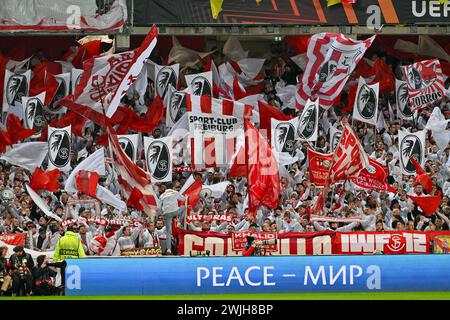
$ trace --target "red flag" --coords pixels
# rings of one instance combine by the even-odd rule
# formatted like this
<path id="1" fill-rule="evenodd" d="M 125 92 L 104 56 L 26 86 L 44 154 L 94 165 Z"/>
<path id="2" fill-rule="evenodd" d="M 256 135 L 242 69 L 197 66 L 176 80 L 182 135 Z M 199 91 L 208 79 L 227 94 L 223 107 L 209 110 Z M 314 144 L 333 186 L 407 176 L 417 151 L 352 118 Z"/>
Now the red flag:
<path id="1" fill-rule="evenodd" d="M 416 176 L 414 184 L 421 184 L 427 193 L 431 193 L 433 188 L 432 181 L 431 177 L 427 174 L 417 161 L 413 158 L 415 157 L 410 157 L 410 160 L 416 168 Z"/>
<path id="2" fill-rule="evenodd" d="M 6 122 L 7 134 L 9 137 L 9 141 L 13 144 L 17 142 L 25 139 L 31 136 L 37 132 L 33 129 L 27 129 L 23 127 L 20 120 L 17 116 L 13 114 L 9 114 Z"/>
<path id="3" fill-rule="evenodd" d="M 260 101 L 258 101 L 259 110 L 260 128 L 260 129 L 263 134 L 266 133 L 270 140 L 271 134 L 271 120 L 272 118 L 280 121 L 284 121 L 292 119 L 292 117 L 284 114 L 284 113 L 272 106 L 264 102 Z"/>
<path id="4" fill-rule="evenodd" d="M 131 124 L 130 129 L 137 132 L 150 132 L 154 130 L 159 123 L 164 114 L 164 107 L 162 99 L 158 95 L 152 102 L 147 111 L 145 115 L 141 117 L 136 116 L 136 117 Z"/>
<path id="5" fill-rule="evenodd" d="M 340 140 L 334 152 L 329 174 L 328 184 L 334 183 L 340 180 L 348 180 L 352 178 L 356 178 L 363 169 L 367 168 L 369 164 L 369 160 L 354 130 L 347 124 L 344 129 Z"/>
<path id="6" fill-rule="evenodd" d="M 191 176 L 185 183 L 180 191 L 181 194 L 187 197 L 188 202 L 188 206 L 194 207 L 200 200 L 199 194 L 202 189 L 202 179 L 200 178 L 194 179 L 192 175 Z M 184 203 L 180 203 L 180 205 L 184 205 Z"/>
<path id="7" fill-rule="evenodd" d="M 94 40 L 86 43 L 78 47 L 77 53 L 76 54 L 72 61 L 71 61 L 75 68 L 81 69 L 83 66 L 83 62 L 87 60 L 96 56 L 100 55 L 101 49 L 101 40 Z"/>
<path id="8" fill-rule="evenodd" d="M 32 189 L 36 191 L 43 190 L 47 190 L 51 192 L 55 192 L 61 189 L 61 187 L 58 181 L 61 173 L 59 169 L 54 169 L 46 172 L 42 171 L 38 166 L 33 173 L 30 179 L 30 183 L 29 184 Z"/>
<path id="9" fill-rule="evenodd" d="M 239 82 L 238 78 L 235 75 L 233 82 L 233 88 L 234 100 L 239 100 L 247 96 L 248 94 Z"/>
<path id="10" fill-rule="evenodd" d="M 130 194 L 126 204 L 140 211 L 142 211 L 144 208 L 140 201 L 143 199 L 143 195 L 141 191 L 139 189 L 135 188 L 134 187 L 132 191 Z"/>
<path id="11" fill-rule="evenodd" d="M 63 128 L 69 125 L 72 125 L 71 129 L 73 134 L 77 136 L 82 137 L 83 135 L 83 129 L 87 119 L 75 112 L 69 110 L 66 114 L 63 115 L 60 119 L 55 121 L 51 123 L 51 126 L 54 127 Z"/>
<path id="12" fill-rule="evenodd" d="M 409 198 L 413 200 L 413 202 L 417 204 L 425 214 L 426 216 L 430 216 L 438 209 L 442 199 L 441 195 L 442 195 L 441 191 L 440 190 L 437 196 L 414 196 L 408 195 Z"/>
<path id="13" fill-rule="evenodd" d="M 30 87 L 29 96 L 35 96 L 43 92 L 46 93 L 45 97 L 45 101 L 43 101 L 44 105 L 48 105 L 53 99 L 59 86 L 59 84 L 54 75 L 50 71 L 49 73 L 43 64 L 43 67 L 38 70 L 34 69 L 33 76 L 30 81 Z"/>
<path id="14" fill-rule="evenodd" d="M 79 191 L 93 198 L 97 198 L 97 189 L 98 181 L 99 177 L 97 172 L 93 171 L 80 170 L 77 174 L 76 177 L 76 184 Z"/>
<path id="15" fill-rule="evenodd" d="M 2 153 L 6 150 L 7 146 L 11 146 L 13 144 L 10 140 L 10 138 L 7 132 L 5 131 L 0 130 L 0 153 Z"/>
<path id="16" fill-rule="evenodd" d="M 319 192 L 318 197 L 312 209 L 312 212 L 315 214 L 320 214 L 324 212 L 325 199 L 324 198 L 324 190 L 323 190 Z"/>
<path id="17" fill-rule="evenodd" d="M 325 154 L 314 151 L 308 148 L 307 153 L 309 172 L 309 180 L 317 186 L 325 186 L 326 184 L 328 175 L 332 161 L 333 154 Z"/>
<path id="18" fill-rule="evenodd" d="M 271 148 L 267 141 L 253 125 L 246 119 L 244 123 L 246 139 L 246 149 L 247 179 L 249 199 L 249 211 L 254 214 L 258 208 L 263 205 L 269 208 L 275 208 L 278 206 L 280 190 L 280 179 L 279 175 L 278 164 L 272 153 Z"/>
<path id="19" fill-rule="evenodd" d="M 388 169 L 377 161 L 373 159 L 369 158 L 369 166 L 361 171 L 358 176 L 352 179 L 353 182 L 360 187 L 368 189 L 381 190 L 386 190 L 391 192 L 392 189 L 388 183 L 387 184 Z"/>

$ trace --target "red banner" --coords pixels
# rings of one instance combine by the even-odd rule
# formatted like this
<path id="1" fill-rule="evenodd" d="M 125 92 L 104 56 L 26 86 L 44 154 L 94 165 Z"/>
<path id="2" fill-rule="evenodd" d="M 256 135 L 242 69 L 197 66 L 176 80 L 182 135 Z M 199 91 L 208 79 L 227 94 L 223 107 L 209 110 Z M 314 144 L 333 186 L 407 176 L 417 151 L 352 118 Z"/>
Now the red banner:
<path id="1" fill-rule="evenodd" d="M 293 233 L 293 232 L 278 234 L 277 239 L 276 251 L 268 252 L 269 255 L 316 255 L 353 254 L 351 255 L 380 253 L 389 254 L 430 254 L 430 244 L 433 239 L 435 247 L 441 248 L 438 253 L 449 252 L 448 248 L 450 244 L 450 232 L 422 232 L 418 231 L 390 232 L 351 232 L 347 233 L 327 231 L 307 233 Z M 178 251 L 181 256 L 190 256 L 190 251 L 204 251 L 209 250 L 211 256 L 242 256 L 242 251 L 233 250 L 233 235 L 214 232 L 200 232 L 183 230 L 180 235 L 180 241 Z"/>
<path id="2" fill-rule="evenodd" d="M 16 246 L 21 246 L 23 247 L 25 243 L 25 233 L 16 233 L 12 234 L 0 234 L 0 241 L 1 241 L 9 245 Z"/>
<path id="3" fill-rule="evenodd" d="M 232 238 L 233 250 L 240 251 L 244 250 L 247 243 L 247 237 L 250 236 L 254 237 L 256 241 L 260 241 L 277 239 L 277 232 L 256 232 L 242 231 L 240 232 L 236 232 L 232 234 Z M 273 252 L 277 251 L 277 244 L 272 244 L 274 245 L 262 246 L 269 252 Z"/>
<path id="4" fill-rule="evenodd" d="M 309 163 L 309 175 L 311 183 L 313 183 L 317 186 L 325 186 L 328 174 L 329 169 L 331 165 L 332 158 L 333 154 L 325 154 L 314 151 L 312 149 L 308 149 L 308 153 L 307 155 Z"/>
<path id="5" fill-rule="evenodd" d="M 362 188 L 378 190 L 388 190 L 390 186 L 387 183 L 388 169 L 378 162 L 370 158 L 369 159 L 369 166 L 361 171 L 356 178 L 352 178 L 352 182 L 353 182 L 357 185 Z"/>

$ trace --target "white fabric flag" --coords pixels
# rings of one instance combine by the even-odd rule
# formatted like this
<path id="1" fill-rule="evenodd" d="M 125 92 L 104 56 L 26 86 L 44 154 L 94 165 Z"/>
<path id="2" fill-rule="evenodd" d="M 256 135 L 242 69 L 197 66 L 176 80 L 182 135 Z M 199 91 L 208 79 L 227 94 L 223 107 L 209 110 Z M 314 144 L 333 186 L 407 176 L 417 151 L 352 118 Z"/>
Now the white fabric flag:
<path id="1" fill-rule="evenodd" d="M 381 110 L 378 114 L 378 116 L 376 128 L 379 132 L 380 131 L 385 128 L 385 124 L 384 115 L 382 111 Z"/>
<path id="2" fill-rule="evenodd" d="M 63 128 L 55 128 L 48 125 L 48 169 L 51 170 L 56 168 L 63 172 L 69 172 L 71 169 L 70 157 L 71 149 L 71 125 Z"/>
<path id="3" fill-rule="evenodd" d="M 447 130 L 447 126 L 450 121 L 450 119 L 446 120 L 439 107 L 435 107 L 425 127 L 426 130 L 431 130 L 434 139 L 440 150 L 444 150 L 448 145 L 450 141 L 450 130 Z"/>
<path id="4" fill-rule="evenodd" d="M 248 51 L 244 51 L 240 42 L 237 37 L 233 36 L 230 36 L 227 40 L 223 47 L 222 51 L 225 56 L 232 60 L 237 61 L 242 59 L 247 58 L 249 52 Z"/>
<path id="5" fill-rule="evenodd" d="M 32 199 L 33 201 L 41 210 L 43 212 L 49 217 L 53 218 L 59 222 L 63 221 L 60 217 L 55 214 L 51 212 L 49 208 L 41 197 L 27 184 L 25 184 L 28 193 Z"/>
<path id="6" fill-rule="evenodd" d="M 339 141 L 342 135 L 342 131 L 337 129 L 334 125 L 330 129 L 330 144 L 331 152 L 334 152 Z"/>
<path id="7" fill-rule="evenodd" d="M 171 85 L 173 88 L 177 88 L 179 75 L 179 64 L 175 64 L 170 66 L 163 66 L 150 62 L 153 66 L 154 70 L 154 74 L 153 74 L 155 90 L 157 95 L 163 99 L 164 99 L 169 88 Z"/>
<path id="8" fill-rule="evenodd" d="M 413 120 L 414 113 L 412 111 L 409 99 L 408 87 L 406 81 L 403 81 L 396 79 L 396 95 L 397 115 L 398 117 L 403 120 Z"/>
<path id="9" fill-rule="evenodd" d="M 80 77 L 84 70 L 80 69 L 73 68 L 71 71 L 71 94 L 73 94 L 75 93 L 75 89 L 76 85 L 78 85 L 80 81 Z"/>
<path id="10" fill-rule="evenodd" d="M 55 78 L 58 83 L 58 87 L 56 91 L 54 96 L 48 106 L 48 110 L 52 113 L 58 114 L 62 114 L 66 113 L 67 109 L 64 107 L 60 105 L 56 104 L 56 102 L 64 97 L 68 96 L 70 91 L 71 75 L 70 71 L 69 73 L 66 73 L 55 75 Z"/>
<path id="11" fill-rule="evenodd" d="M 2 160 L 4 160 L 13 165 L 19 166 L 26 169 L 32 173 L 38 166 L 39 168 L 48 153 L 48 142 L 26 142 L 24 143 L 16 144 L 9 150 L 4 153 L 0 158 Z"/>
<path id="12" fill-rule="evenodd" d="M 412 157 L 423 167 L 425 160 L 425 140 L 426 130 L 418 131 L 414 133 L 409 132 L 404 130 L 399 130 L 398 134 L 399 138 L 399 157 L 402 174 L 407 175 L 416 175 L 416 170 L 414 165 L 409 158 Z"/>
<path id="13" fill-rule="evenodd" d="M 212 96 L 213 94 L 212 75 L 212 71 L 208 71 L 202 73 L 185 75 L 186 83 L 187 84 L 188 92 L 194 95 L 201 96 Z"/>
<path id="14" fill-rule="evenodd" d="M 271 121 L 271 142 L 272 150 L 281 153 L 286 153 L 293 156 L 296 139 L 298 140 L 297 130 L 299 122 L 299 116 L 290 120 L 282 120 L 282 121 L 272 118 Z"/>
<path id="15" fill-rule="evenodd" d="M 118 140 L 120 145 L 122 149 L 129 158 L 134 162 L 136 162 L 137 157 L 139 148 L 139 134 L 133 134 L 131 135 L 118 135 Z"/>
<path id="16" fill-rule="evenodd" d="M 297 134 L 302 141 L 316 141 L 318 136 L 319 109 L 319 99 L 313 102 L 308 99 L 306 104 L 300 117 L 298 127 Z"/>
<path id="17" fill-rule="evenodd" d="M 362 77 L 360 77 L 359 80 L 353 108 L 353 119 L 364 122 L 369 124 L 376 125 L 377 123 L 378 104 L 379 86 L 379 82 L 372 85 L 368 85 Z"/>
<path id="18" fill-rule="evenodd" d="M 172 181 L 172 136 L 162 138 L 154 139 L 150 137 L 144 137 L 144 146 L 146 163 L 147 167 L 147 171 L 151 174 L 151 178 L 153 183 L 162 182 L 168 182 Z"/>
<path id="19" fill-rule="evenodd" d="M 28 96 L 29 92 L 30 83 L 31 75 L 31 69 L 23 73 L 15 73 L 5 69 L 5 75 L 3 85 L 3 112 L 9 112 L 10 107 L 12 109 L 10 113 L 17 114 L 16 108 L 20 112 L 23 110 L 20 107 L 22 101 L 22 97 Z"/>
<path id="20" fill-rule="evenodd" d="M 47 92 L 43 92 L 38 95 L 31 97 L 22 97 L 22 105 L 24 118 L 23 119 L 25 128 L 34 129 L 38 132 L 45 126 L 46 120 L 44 114 L 44 104 L 46 93 Z M 40 136 L 40 132 L 31 137 L 35 138 Z"/>
<path id="21" fill-rule="evenodd" d="M 203 185 L 202 187 L 202 191 L 205 190 L 210 190 L 206 192 L 210 192 L 212 197 L 217 199 L 221 198 L 226 190 L 227 186 L 231 184 L 231 182 L 229 181 L 225 181 L 216 184 L 208 185 Z"/>

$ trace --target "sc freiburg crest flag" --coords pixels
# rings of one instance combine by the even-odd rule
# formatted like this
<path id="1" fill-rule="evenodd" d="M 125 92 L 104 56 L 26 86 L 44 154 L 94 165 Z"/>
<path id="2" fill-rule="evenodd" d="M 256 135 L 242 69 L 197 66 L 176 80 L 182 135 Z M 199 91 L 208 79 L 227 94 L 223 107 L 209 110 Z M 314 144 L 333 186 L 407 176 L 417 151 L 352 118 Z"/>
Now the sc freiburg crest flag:
<path id="1" fill-rule="evenodd" d="M 271 120 L 271 143 L 272 149 L 278 152 L 283 152 L 288 154 L 293 155 L 295 150 L 295 143 L 298 138 L 297 134 L 297 130 L 299 119 L 298 117 L 290 120 L 282 121 L 277 120 L 273 118 Z"/>
<path id="2" fill-rule="evenodd" d="M 430 105 L 442 99 L 445 95 L 445 89 L 443 77 L 443 74 L 440 63 L 438 59 L 431 60 L 427 60 L 415 63 L 411 65 L 402 67 L 405 75 L 408 88 L 409 100 L 413 111 L 421 109 Z"/>
<path id="3" fill-rule="evenodd" d="M 302 141 L 316 141 L 318 134 L 319 110 L 319 104 L 318 100 L 313 102 L 308 99 L 306 104 L 299 119 L 297 134 Z"/>
<path id="4" fill-rule="evenodd" d="M 331 107 L 342 91 L 350 75 L 354 69 L 374 40 L 375 36 L 369 38 L 361 41 L 354 40 L 341 34 L 329 33 L 319 33 L 311 37 L 308 47 L 307 56 L 308 60 L 305 71 L 299 87 L 300 104 L 304 105 L 308 98 L 315 100 L 320 99 L 319 103 L 322 107 L 327 108 Z"/>
<path id="5" fill-rule="evenodd" d="M 79 82 L 75 89 L 75 93 L 64 98 L 55 104 L 65 106 L 77 112 L 99 124 L 103 125 L 107 122 L 103 115 L 102 101 L 105 108 L 106 117 L 111 118 L 117 109 L 122 98 L 126 93 L 129 88 L 137 78 L 144 65 L 144 60 L 149 57 L 157 41 L 157 27 L 153 26 L 141 45 L 137 50 L 129 51 L 115 54 L 92 58 L 86 61 L 83 66 L 84 72 L 81 74 Z"/>
<path id="6" fill-rule="evenodd" d="M 379 83 L 371 84 L 366 84 L 365 80 L 360 76 L 359 80 L 357 92 L 355 98 L 353 109 L 353 119 L 367 123 L 373 125 L 377 125 L 378 103 L 379 87 Z"/>
<path id="7" fill-rule="evenodd" d="M 157 139 L 153 139 L 149 137 L 144 137 L 144 144 L 145 156 L 147 167 L 147 171 L 151 173 L 153 183 L 162 182 L 168 182 L 172 181 L 172 136 Z"/>
<path id="8" fill-rule="evenodd" d="M 400 167 L 403 175 L 417 175 L 416 167 L 412 161 L 411 162 L 411 157 L 415 159 L 418 164 L 423 167 L 425 160 L 425 142 L 426 130 L 420 131 L 413 133 L 407 132 L 409 131 L 399 130 L 398 134 L 399 142 L 399 153 Z"/>
<path id="9" fill-rule="evenodd" d="M 57 169 L 63 172 L 69 172 L 71 169 L 70 157 L 71 151 L 71 125 L 63 128 L 56 128 L 49 126 L 48 129 L 48 170 Z"/>

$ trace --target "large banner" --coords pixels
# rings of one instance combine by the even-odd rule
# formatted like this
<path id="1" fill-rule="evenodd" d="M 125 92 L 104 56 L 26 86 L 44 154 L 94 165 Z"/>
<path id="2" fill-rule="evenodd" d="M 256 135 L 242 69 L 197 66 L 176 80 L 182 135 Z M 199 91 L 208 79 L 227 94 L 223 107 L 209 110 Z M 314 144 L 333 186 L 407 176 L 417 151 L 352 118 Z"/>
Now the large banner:
<path id="1" fill-rule="evenodd" d="M 381 0 L 359 0 L 354 4 L 327 6 L 327 0 L 291 0 L 253 1 L 231 0 L 223 1 L 222 11 L 216 21 L 212 17 L 209 1 L 187 0 L 155 0 L 151 1 L 143 0 L 134 0 L 134 26 L 148 26 L 152 23 L 177 25 L 188 24 L 243 24 L 252 25 L 256 24 L 299 25 L 362 25 L 366 26 L 371 16 L 373 20 L 374 12 L 379 16 L 381 25 L 412 24 L 422 23 L 437 24 L 447 24 L 450 11 L 450 6 L 448 2 L 442 5 L 437 1 Z"/>
<path id="2" fill-rule="evenodd" d="M 309 168 L 309 176 L 311 183 L 313 183 L 317 186 L 325 186 L 327 179 L 332 160 L 333 154 L 325 154 L 314 151 L 312 149 L 308 149 L 308 155 L 307 153 Z"/>
<path id="3" fill-rule="evenodd" d="M 233 250 L 238 251 L 243 251 L 247 244 L 247 237 L 254 237 L 255 241 L 259 241 L 276 240 L 278 234 L 275 232 L 259 232 L 241 231 L 239 232 L 234 232 L 232 235 Z M 269 245 L 264 245 L 263 248 L 269 252 L 277 252 L 277 244 L 271 244 Z"/>
<path id="4" fill-rule="evenodd" d="M 389 184 L 387 183 L 388 169 L 384 166 L 375 160 L 369 157 L 369 166 L 361 171 L 357 177 L 353 178 L 352 177 L 352 181 L 361 188 L 377 190 L 389 190 Z"/>
<path id="5" fill-rule="evenodd" d="M 435 238 L 432 232 L 408 231 L 399 232 L 395 231 L 377 232 L 344 232 L 322 231 L 321 232 L 303 233 L 299 233 L 293 232 L 278 234 L 277 250 L 267 254 L 272 255 L 333 255 L 338 254 L 351 255 L 380 253 L 389 254 L 426 254 L 430 253 L 430 241 Z M 191 250 L 202 251 L 209 250 L 211 256 L 229 256 L 242 255 L 242 253 L 234 250 L 233 235 L 214 232 L 185 231 L 181 233 L 178 254 L 184 256 L 189 256 Z M 439 232 L 441 243 L 445 237 L 450 237 L 450 232 Z M 440 244 L 443 248 L 447 244 Z"/>
<path id="6" fill-rule="evenodd" d="M 13 234 L 0 234 L 0 241 L 5 243 L 9 245 L 16 246 L 24 246 L 25 242 L 25 233 L 15 233 Z"/>

